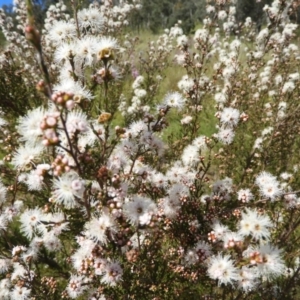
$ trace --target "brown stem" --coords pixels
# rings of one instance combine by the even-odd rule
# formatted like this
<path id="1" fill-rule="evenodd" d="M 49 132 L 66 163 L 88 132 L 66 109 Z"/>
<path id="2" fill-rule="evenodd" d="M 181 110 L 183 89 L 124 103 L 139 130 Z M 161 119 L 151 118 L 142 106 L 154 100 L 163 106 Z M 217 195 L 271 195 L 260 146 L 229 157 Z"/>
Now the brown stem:
<path id="1" fill-rule="evenodd" d="M 69 135 L 66 127 L 66 122 L 63 117 L 61 113 L 60 115 L 60 118 L 63 125 L 64 130 L 67 138 L 70 149 L 68 152 L 70 153 L 75 162 L 76 166 L 78 169 L 79 175 L 83 174 L 82 173 L 81 167 L 73 150 L 73 146 Z"/>
<path id="2" fill-rule="evenodd" d="M 80 40 L 80 32 L 78 18 L 77 14 L 78 6 L 75 4 L 75 0 L 71 0 L 71 2 L 74 14 L 75 24 L 76 22 L 76 28 L 77 36 Z"/>

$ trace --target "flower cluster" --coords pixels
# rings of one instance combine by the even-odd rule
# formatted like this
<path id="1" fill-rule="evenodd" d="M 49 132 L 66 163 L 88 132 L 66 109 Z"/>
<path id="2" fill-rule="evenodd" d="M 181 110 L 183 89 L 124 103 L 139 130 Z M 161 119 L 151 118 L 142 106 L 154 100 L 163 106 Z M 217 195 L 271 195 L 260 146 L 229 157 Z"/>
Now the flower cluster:
<path id="1" fill-rule="evenodd" d="M 206 18 L 192 36 L 184 35 L 180 21 L 144 46 L 140 46 L 130 30 L 124 31 L 132 12 L 140 9 L 139 1 L 119 1 L 118 6 L 108 0 L 101 4 L 95 2 L 84 8 L 73 4 L 73 14 L 61 0 L 48 8 L 44 26 L 40 33 L 35 26 L 31 1 L 15 0 L 18 26 L 13 26 L 13 20 L 0 10 L 0 26 L 7 41 L 6 50 L 0 53 L 0 72 L 9 67 L 15 71 L 6 75 L 8 83 L 22 74 L 18 87 L 25 86 L 28 91 L 28 108 L 15 119 L 9 113 L 0 115 L 1 142 L 0 189 L 0 299 L 59 299 L 193 299 L 201 297 L 208 299 L 270 299 L 295 299 L 300 278 L 299 245 L 300 169 L 299 158 L 299 70 L 300 54 L 295 37 L 296 27 L 289 18 L 291 6 L 289 1 L 275 1 L 264 9 L 269 23 L 256 33 L 256 24 L 248 17 L 243 24 L 237 24 L 235 1 L 227 0 L 208 1 Z M 18 102 L 17 93 L 11 93 Z"/>

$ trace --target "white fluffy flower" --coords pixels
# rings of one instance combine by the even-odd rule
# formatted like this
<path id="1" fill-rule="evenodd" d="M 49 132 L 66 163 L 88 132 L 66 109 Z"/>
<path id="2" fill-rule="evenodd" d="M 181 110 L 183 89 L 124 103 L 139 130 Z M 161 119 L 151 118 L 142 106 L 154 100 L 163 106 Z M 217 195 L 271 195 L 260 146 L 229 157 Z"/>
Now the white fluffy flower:
<path id="1" fill-rule="evenodd" d="M 227 177 L 222 180 L 217 180 L 213 185 L 213 193 L 220 196 L 226 200 L 229 200 L 230 198 L 230 194 L 232 191 L 232 179 Z"/>
<path id="2" fill-rule="evenodd" d="M 254 196 L 253 195 L 250 190 L 251 189 L 242 189 L 238 191 L 238 200 L 243 202 L 246 203 L 252 200 Z"/>
<path id="3" fill-rule="evenodd" d="M 244 266 L 239 270 L 238 287 L 240 288 L 247 292 L 247 291 L 251 291 L 258 283 L 258 279 L 259 275 L 257 271 L 257 268 L 254 267 L 250 268 L 246 266 Z"/>
<path id="4" fill-rule="evenodd" d="M 173 37 L 179 36 L 183 35 L 183 31 L 182 28 L 181 28 L 175 24 L 175 26 L 170 29 L 169 35 Z"/>
<path id="5" fill-rule="evenodd" d="M 13 262 L 9 259 L 5 258 L 0 258 L 0 274 L 6 273 L 9 269 L 12 263 Z"/>
<path id="6" fill-rule="evenodd" d="M 239 234 L 246 237 L 250 235 L 255 239 L 259 240 L 264 239 L 268 239 L 270 235 L 270 231 L 268 230 L 272 227 L 272 223 L 269 217 L 266 215 L 259 214 L 256 210 L 252 210 L 248 208 L 246 208 L 245 212 L 242 212 L 241 217 L 241 219 L 239 223 Z"/>
<path id="7" fill-rule="evenodd" d="M 289 194 L 284 195 L 284 204 L 286 208 L 290 208 L 295 207 L 299 205 L 299 199 L 296 194 L 292 193 L 287 193 Z"/>
<path id="8" fill-rule="evenodd" d="M 161 205 L 165 215 L 166 215 L 167 218 L 171 219 L 175 218 L 177 214 L 181 207 L 181 201 L 180 203 L 179 199 L 175 199 L 168 197 L 164 198 L 163 197 Z"/>
<path id="9" fill-rule="evenodd" d="M 230 255 L 226 255 L 224 256 L 220 253 L 216 256 L 214 256 L 209 259 L 208 264 L 208 269 L 207 271 L 208 275 L 211 279 L 218 280 L 219 285 L 223 284 L 227 285 L 228 284 L 234 284 L 235 281 L 238 280 L 238 271 L 236 267 L 234 266 L 234 262 L 230 257 Z"/>
<path id="10" fill-rule="evenodd" d="M 255 182 L 259 187 L 263 186 L 263 185 L 271 183 L 276 182 L 276 177 L 265 171 L 263 171 L 256 177 Z"/>
<path id="11" fill-rule="evenodd" d="M 0 182 L 0 205 L 4 203 L 6 199 L 7 188 L 5 187 L 1 181 Z"/>
<path id="12" fill-rule="evenodd" d="M 63 204 L 67 209 L 73 208 L 77 205 L 76 198 L 82 198 L 85 187 L 84 186 L 84 181 L 79 177 L 77 173 L 70 171 L 72 172 L 66 173 L 64 174 L 57 179 L 55 179 L 53 183 L 54 189 L 53 195 L 55 202 L 59 204 Z"/>
<path id="13" fill-rule="evenodd" d="M 229 228 L 225 225 L 224 225 L 217 221 L 215 221 L 212 226 L 213 231 L 212 232 L 215 236 L 218 239 L 222 239 L 223 236 L 228 232 L 230 232 Z"/>
<path id="14" fill-rule="evenodd" d="M 61 249 L 62 245 L 60 240 L 53 231 L 49 231 L 44 234 L 43 237 L 42 241 L 45 248 L 46 249 L 49 251 L 58 251 Z"/>
<path id="15" fill-rule="evenodd" d="M 52 26 L 49 30 L 47 37 L 55 44 L 59 45 L 62 41 L 66 41 L 70 40 L 76 36 L 76 27 L 75 23 L 61 20 L 59 21 L 55 21 Z"/>
<path id="16" fill-rule="evenodd" d="M 288 81 L 286 82 L 285 82 L 282 88 L 282 92 L 284 93 L 291 92 L 295 89 L 295 85 L 293 81 Z"/>
<path id="17" fill-rule="evenodd" d="M 179 36 L 177 39 L 177 46 L 187 45 L 188 41 L 188 37 L 185 35 L 181 35 L 183 36 Z"/>
<path id="18" fill-rule="evenodd" d="M 135 96 L 139 98 L 140 99 L 145 98 L 147 94 L 147 91 L 143 89 L 139 88 L 136 88 L 134 91 Z"/>
<path id="19" fill-rule="evenodd" d="M 216 93 L 214 98 L 217 103 L 225 103 L 227 99 L 226 96 L 226 94 L 224 93 L 218 92 L 220 93 Z"/>
<path id="20" fill-rule="evenodd" d="M 226 125 L 231 127 L 236 126 L 239 120 L 240 113 L 237 109 L 229 107 L 227 107 L 223 109 L 223 110 L 220 114 L 220 120 L 223 125 Z"/>
<path id="21" fill-rule="evenodd" d="M 285 270 L 285 265 L 283 260 L 281 256 L 281 250 L 276 247 L 269 244 L 264 244 L 266 245 L 262 245 L 252 248 L 248 248 L 243 254 L 244 256 L 250 258 L 251 265 L 256 265 L 257 267 L 258 274 L 267 278 L 274 278 L 279 276 L 283 274 Z"/>
<path id="22" fill-rule="evenodd" d="M 183 197 L 188 197 L 189 195 L 189 190 L 185 185 L 178 183 L 176 183 L 172 185 L 168 191 L 168 197 L 167 197 L 163 199 L 162 200 L 161 206 L 163 210 L 165 215 L 170 219 L 175 218 L 178 212 L 181 208 L 181 203 L 180 199 Z"/>
<path id="23" fill-rule="evenodd" d="M 0 229 L 5 230 L 7 229 L 8 221 L 8 219 L 6 215 L 5 214 L 1 214 L 0 217 Z"/>
<path id="24" fill-rule="evenodd" d="M 33 110 L 26 112 L 28 113 L 24 116 L 19 118 L 17 128 L 19 134 L 21 135 L 20 140 L 25 142 L 33 146 L 37 144 L 39 142 L 41 142 L 43 136 L 43 132 L 40 127 L 41 122 L 43 121 L 43 117 L 45 116 L 45 112 L 43 108 L 41 107 L 40 107 Z"/>
<path id="25" fill-rule="evenodd" d="M 193 89 L 193 88 L 195 84 L 193 79 L 188 77 L 188 75 L 184 75 L 180 81 L 178 83 L 178 88 L 182 91 L 186 93 Z"/>
<path id="26" fill-rule="evenodd" d="M 181 94 L 177 92 L 171 92 L 167 94 L 164 99 L 163 104 L 173 108 L 178 108 L 176 109 L 181 110 L 185 104 L 185 100 Z"/>
<path id="27" fill-rule="evenodd" d="M 7 121 L 1 117 L 0 118 L 0 127 L 2 127 L 6 125 L 7 125 Z M 0 112 L 1 114 L 1 110 Z"/>
<path id="28" fill-rule="evenodd" d="M 196 146 L 192 145 L 188 145 L 188 146 L 184 148 L 182 155 L 182 161 L 185 166 L 189 166 L 191 167 L 196 165 L 200 160 L 199 150 Z"/>
<path id="29" fill-rule="evenodd" d="M 10 288 L 12 284 L 10 280 L 10 279 L 6 278 L 8 279 L 2 279 L 0 282 L 0 299 L 7 300 L 5 299 L 10 299 Z"/>
<path id="30" fill-rule="evenodd" d="M 80 110 L 74 110 L 70 112 L 67 117 L 66 126 L 68 132 L 70 136 L 72 136 L 76 133 L 84 133 L 88 131 L 89 125 L 86 114 Z"/>
<path id="31" fill-rule="evenodd" d="M 225 10 L 220 10 L 218 13 L 218 19 L 220 20 L 224 20 L 227 16 L 227 14 Z"/>
<path id="32" fill-rule="evenodd" d="M 205 28 L 201 28 L 203 29 L 199 29 L 195 32 L 194 39 L 196 41 L 198 40 L 205 41 L 209 35 L 209 31 Z"/>
<path id="33" fill-rule="evenodd" d="M 186 252 L 184 259 L 187 265 L 192 265 L 198 262 L 199 258 L 195 250 L 193 249 L 188 249 Z"/>
<path id="34" fill-rule="evenodd" d="M 10 299 L 13 300 L 25 300 L 30 299 L 30 296 L 31 290 L 25 287 L 17 286 L 15 286 L 10 295 Z"/>
<path id="35" fill-rule="evenodd" d="M 122 280 L 123 271 L 119 263 L 117 262 L 108 262 L 104 267 L 104 274 L 101 280 L 101 282 L 107 284 L 111 286 L 116 286 L 118 282 Z"/>
<path id="36" fill-rule="evenodd" d="M 107 36 L 107 37 L 104 36 L 100 38 L 98 42 L 95 51 L 96 49 L 97 56 L 99 60 L 104 59 L 113 59 L 114 57 L 114 51 L 118 49 L 119 48 L 117 40 L 115 38 Z"/>
<path id="37" fill-rule="evenodd" d="M 144 81 L 144 77 L 140 75 L 139 76 L 138 75 L 132 85 L 133 90 L 134 89 L 137 89 L 141 87 L 141 86 Z"/>
<path id="38" fill-rule="evenodd" d="M 198 149 L 199 150 L 203 151 L 207 150 L 207 140 L 206 136 L 201 136 L 197 137 L 197 138 L 193 140 L 192 145 L 196 146 Z"/>
<path id="39" fill-rule="evenodd" d="M 90 28 L 95 29 L 98 31 L 102 29 L 103 25 L 103 17 L 100 11 L 96 8 L 93 8 L 91 7 L 87 9 L 85 8 L 79 11 L 78 12 L 78 19 L 79 27 L 82 29 L 88 29 Z"/>
<path id="40" fill-rule="evenodd" d="M 43 217 L 43 213 L 42 212 L 39 208 L 34 208 L 36 209 L 28 209 L 24 211 L 20 218 L 21 226 L 21 231 L 27 238 L 32 239 L 34 233 L 38 232 L 42 232 L 44 229 L 44 225 L 42 225 L 41 221 Z"/>
<path id="41" fill-rule="evenodd" d="M 71 277 L 69 281 L 69 283 L 66 289 L 70 298 L 73 299 L 75 299 L 83 293 L 88 287 L 89 286 L 85 284 L 86 282 L 84 281 L 86 281 L 84 276 L 71 275 Z"/>
<path id="42" fill-rule="evenodd" d="M 31 167 L 33 164 L 34 160 L 38 158 L 41 154 L 44 149 L 41 145 L 37 146 L 30 145 L 28 144 L 23 145 L 25 146 L 20 146 L 16 151 L 13 156 L 12 160 L 12 164 L 17 168 L 24 168 Z"/>
<path id="43" fill-rule="evenodd" d="M 27 271 L 24 267 L 24 266 L 17 262 L 13 263 L 13 272 L 11 274 L 11 278 L 10 276 L 11 281 L 13 281 L 25 278 L 27 277 Z M 26 250 L 25 246 L 24 249 L 21 250 Z"/>
<path id="44" fill-rule="evenodd" d="M 93 97 L 91 93 L 91 92 L 84 87 L 78 82 L 76 82 L 72 79 L 70 78 L 63 78 L 60 82 L 53 87 L 53 90 L 57 92 L 61 92 L 70 93 L 74 95 L 74 99 L 77 100 L 77 98 L 79 103 L 81 99 L 93 100 Z"/>
<path id="45" fill-rule="evenodd" d="M 206 11 L 208 14 L 216 12 L 215 11 L 215 7 L 211 5 L 207 5 L 206 7 Z"/>
<path id="46" fill-rule="evenodd" d="M 107 235 L 106 235 L 108 230 L 114 231 L 116 230 L 115 225 L 115 223 L 111 215 L 107 213 L 103 213 L 100 217 L 93 217 L 90 221 L 85 224 L 85 233 L 88 238 L 90 238 L 96 242 L 100 242 L 102 244 L 106 244 L 107 242 Z"/>
<path id="47" fill-rule="evenodd" d="M 262 29 L 259 33 L 256 38 L 256 40 L 259 44 L 263 42 L 267 37 L 269 35 L 269 31 L 268 28 L 263 28 L 265 29 Z"/>
<path id="48" fill-rule="evenodd" d="M 209 244 L 204 241 L 199 241 L 195 246 L 195 250 L 198 254 L 198 255 L 201 260 L 204 260 L 209 257 L 212 253 L 211 248 L 212 248 L 210 244 Z"/>
<path id="49" fill-rule="evenodd" d="M 82 122 L 81 125 L 85 125 L 84 127 L 80 126 L 81 130 L 83 130 L 78 138 L 78 145 L 79 149 L 84 151 L 87 145 L 93 146 L 97 141 L 98 143 L 100 138 L 103 142 L 105 139 L 105 131 L 104 126 L 98 123 L 98 121 L 94 120 L 90 122 L 87 122 L 87 120 Z"/>
<path id="50" fill-rule="evenodd" d="M 58 63 L 64 62 L 67 61 L 76 56 L 76 48 L 74 43 L 72 42 L 68 43 L 61 43 L 56 49 L 54 53 L 54 60 Z"/>
<path id="51" fill-rule="evenodd" d="M 272 201 L 281 196 L 282 194 L 282 190 L 279 185 L 279 183 L 276 179 L 276 177 L 267 172 L 263 171 L 256 177 L 255 182 L 258 186 L 260 190 L 260 194 L 264 197 L 268 198 Z"/>
<path id="52" fill-rule="evenodd" d="M 157 213 L 157 209 L 156 205 L 153 201 L 148 198 L 137 196 L 135 196 L 132 201 L 126 202 L 123 207 L 125 216 L 127 217 L 130 222 L 134 225 L 147 225 L 150 223 L 152 216 L 156 214 Z"/>
<path id="53" fill-rule="evenodd" d="M 282 195 L 282 190 L 278 184 L 278 182 L 274 182 L 272 183 L 267 184 L 263 185 L 260 189 L 260 192 L 262 196 L 268 198 L 273 201 L 274 200 Z"/>
<path id="54" fill-rule="evenodd" d="M 235 133 L 231 128 L 227 128 L 221 127 L 219 130 L 218 134 L 217 132 L 217 137 L 219 141 L 226 145 L 228 145 L 232 143 L 234 139 Z"/>
<path id="55" fill-rule="evenodd" d="M 180 121 L 182 125 L 185 125 L 191 123 L 191 122 L 193 118 L 192 116 L 185 116 L 185 117 L 180 120 L 182 121 Z"/>
<path id="56" fill-rule="evenodd" d="M 43 186 L 43 176 L 38 175 L 36 172 L 36 170 L 31 170 L 31 172 L 29 173 L 21 173 L 18 179 L 21 182 L 25 183 L 28 187 L 29 190 L 41 190 Z"/>
<path id="57" fill-rule="evenodd" d="M 84 64 L 88 66 L 92 66 L 96 61 L 96 51 L 98 40 L 96 37 L 92 36 L 86 36 L 81 39 L 76 41 L 74 44 L 75 49 L 76 53 L 75 60 L 80 64 Z"/>
<path id="58" fill-rule="evenodd" d="M 226 232 L 221 239 L 223 240 L 223 244 L 225 249 L 229 249 L 241 244 L 243 241 L 243 237 L 238 233 L 240 232 L 235 232 L 229 231 L 231 232 Z"/>
<path id="59" fill-rule="evenodd" d="M 92 250 L 95 248 L 96 244 L 94 241 L 81 236 L 77 238 L 77 242 L 78 242 L 80 246 L 76 251 L 71 257 L 73 267 L 78 271 L 81 269 L 83 260 L 91 256 Z"/>

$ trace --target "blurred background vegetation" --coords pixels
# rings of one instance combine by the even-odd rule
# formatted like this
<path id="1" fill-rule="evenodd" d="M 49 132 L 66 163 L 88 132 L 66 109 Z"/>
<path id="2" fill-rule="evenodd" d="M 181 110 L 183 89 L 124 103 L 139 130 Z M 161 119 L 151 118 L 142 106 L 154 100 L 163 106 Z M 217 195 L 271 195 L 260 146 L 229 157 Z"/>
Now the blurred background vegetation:
<path id="1" fill-rule="evenodd" d="M 143 8 L 133 11 L 130 17 L 129 28 L 130 32 L 137 35 L 139 40 L 139 51 L 143 51 L 147 48 L 150 41 L 156 39 L 156 35 L 162 32 L 166 28 L 170 28 L 176 24 L 178 20 L 181 20 L 181 26 L 186 34 L 192 34 L 195 30 L 201 26 L 201 23 L 206 14 L 206 0 L 139 0 Z M 0 106 L 6 114 L 11 114 L 13 118 L 23 114 L 28 109 L 35 106 L 33 99 L 39 99 L 34 85 L 29 86 L 23 82 L 21 71 L 15 70 L 9 65 L 0 76 L 0 95 L 1 97 Z M 262 8 L 267 4 L 271 4 L 272 0 L 237 0 L 237 11 L 236 16 L 238 22 L 243 22 L 248 15 L 256 24 L 258 29 L 266 24 L 265 15 Z M 185 73 L 184 69 L 178 67 L 174 73 L 175 66 L 172 63 L 166 70 L 164 75 L 165 81 L 159 92 L 159 97 L 163 97 L 166 92 L 171 89 L 176 89 L 177 83 Z M 47 11 L 50 5 L 58 3 L 58 0 L 32 0 L 34 5 L 35 15 L 37 26 L 41 29 L 45 20 Z M 12 5 L 5 5 L 1 8 L 16 21 L 16 14 L 14 13 Z M 93 1 L 89 0 L 74 0 L 80 8 L 86 7 Z M 214 122 L 207 122 L 206 134 L 211 133 L 215 130 L 215 126 Z M 0 51 L 5 49 L 5 39 L 0 27 Z M 297 8 L 295 14 L 290 17 L 295 21 L 300 21 L 300 8 Z M 69 12 L 72 16 L 71 0 L 64 0 Z M 213 111 L 208 112 L 207 120 L 212 120 L 211 115 Z M 122 0 L 109 0 L 114 4 L 118 4 Z M 128 0 L 129 3 L 137 0 Z M 299 0 L 295 5 L 300 5 Z M 9 52 L 5 55 L 12 55 Z M 174 132 L 174 128 L 171 128 L 172 132 Z"/>
<path id="2" fill-rule="evenodd" d="M 130 23 L 131 28 L 139 31 L 142 29 L 146 29 L 152 31 L 152 33 L 157 33 L 165 28 L 169 28 L 175 24 L 178 20 L 182 20 L 182 26 L 186 34 L 191 33 L 195 30 L 195 28 L 201 21 L 205 15 L 206 0 L 141 0 L 142 8 L 141 10 L 137 10 L 132 14 Z M 260 26 L 265 23 L 264 14 L 262 9 L 266 4 L 270 4 L 273 0 L 237 0 L 237 15 L 238 22 L 244 21 L 246 17 L 250 16 L 255 23 Z M 59 0 L 32 0 L 36 11 L 36 16 L 40 25 L 42 25 L 48 8 L 51 4 L 56 4 Z M 295 0 L 293 5 L 298 7 L 295 14 L 291 16 L 298 24 L 300 21 L 300 14 L 299 1 Z M 14 18 L 14 13 L 12 9 L 12 5 L 4 5 L 3 9 Z M 80 6 L 87 6 L 93 1 L 85 0 L 78 0 Z M 70 10 L 70 6 L 71 0 L 65 0 L 64 2 Z M 1 45 L 3 45 L 3 35 L 0 34 Z M 115 5 L 121 0 L 111 0 Z M 128 2 L 135 1 L 133 0 L 129 0 Z"/>
<path id="3" fill-rule="evenodd" d="M 183 22 L 181 26 L 186 34 L 193 33 L 196 27 L 200 24 L 206 14 L 205 8 L 207 4 L 205 0 L 141 0 L 142 8 L 133 12 L 131 16 L 130 25 L 130 29 L 138 32 L 148 30 L 155 34 L 161 32 L 163 29 L 172 27 L 179 19 Z M 267 4 L 271 4 L 272 0 L 238 0 L 236 5 L 237 11 L 236 16 L 238 22 L 243 22 L 248 15 L 257 25 L 258 29 L 266 23 L 263 7 Z M 42 26 L 46 16 L 46 11 L 51 4 L 56 4 L 59 0 L 31 0 L 34 4 L 36 18 L 39 25 Z M 296 0 L 293 3 L 294 10 L 293 15 L 290 16 L 293 22 L 300 23 L 300 2 Z M 15 16 L 12 5 L 3 5 L 2 9 L 3 9 L 14 18 Z M 77 0 L 80 7 L 86 7 L 93 1 L 89 0 Z M 3 35 L 0 28 L 0 47 L 3 47 L 5 43 Z M 64 2 L 71 12 L 71 0 L 64 0 Z M 112 3 L 117 4 L 122 0 L 111 0 Z M 129 3 L 136 0 L 128 0 Z M 94 0 L 96 1 L 101 3 L 101 0 Z"/>

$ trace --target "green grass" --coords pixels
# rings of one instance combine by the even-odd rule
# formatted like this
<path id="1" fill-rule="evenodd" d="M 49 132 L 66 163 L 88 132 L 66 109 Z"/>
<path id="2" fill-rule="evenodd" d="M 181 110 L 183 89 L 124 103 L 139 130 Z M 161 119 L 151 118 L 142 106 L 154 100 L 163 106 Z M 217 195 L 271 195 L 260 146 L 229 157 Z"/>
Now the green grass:
<path id="1" fill-rule="evenodd" d="M 153 101 L 158 104 L 162 102 L 163 99 L 168 92 L 179 91 L 178 83 L 185 74 L 186 76 L 186 71 L 183 67 L 178 65 L 173 57 L 180 51 L 175 49 L 169 56 L 169 59 L 166 63 L 167 67 L 163 69 L 162 73 L 156 74 L 162 76 L 163 80 L 161 82 L 158 90 Z M 204 105 L 203 110 L 199 119 L 199 134 L 209 136 L 217 131 L 215 127 L 217 120 L 214 116 L 215 112 L 213 108 L 214 102 L 211 96 L 207 96 Z M 171 110 L 168 114 L 166 118 L 169 124 L 169 125 L 164 131 L 162 137 L 166 142 L 170 136 L 176 139 L 180 139 L 182 134 L 182 126 L 180 122 L 182 117 L 176 110 Z M 140 66 L 139 54 L 145 55 L 149 48 L 150 42 L 154 42 L 155 47 L 157 40 L 161 34 L 154 34 L 148 30 L 142 30 L 138 35 L 138 42 L 135 51 L 137 55 L 134 59 L 134 63 L 136 66 Z M 132 79 L 125 79 L 123 92 L 126 98 L 130 100 L 132 93 L 131 83 L 132 85 Z M 213 63 L 213 59 L 209 64 L 209 69 L 205 71 L 209 76 L 213 71 L 212 67 Z M 142 73 L 141 75 L 146 75 Z"/>
<path id="2" fill-rule="evenodd" d="M 6 41 L 3 33 L 0 28 L 0 52 L 3 48 L 4 50 L 5 44 L 6 46 Z"/>

